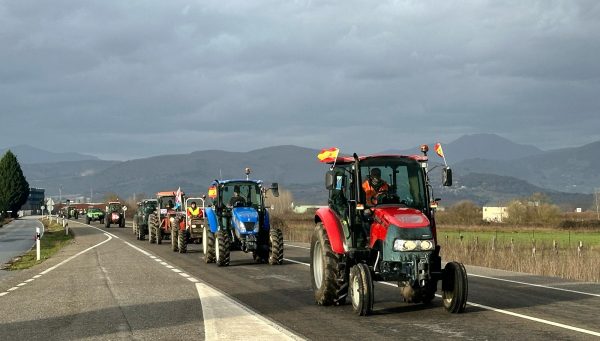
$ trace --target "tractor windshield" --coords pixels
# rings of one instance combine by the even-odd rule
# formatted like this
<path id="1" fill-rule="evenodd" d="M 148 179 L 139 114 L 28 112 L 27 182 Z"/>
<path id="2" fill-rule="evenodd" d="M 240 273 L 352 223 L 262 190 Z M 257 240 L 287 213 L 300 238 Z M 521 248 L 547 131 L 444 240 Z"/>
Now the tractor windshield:
<path id="1" fill-rule="evenodd" d="M 223 185 L 221 193 L 222 193 L 221 202 L 228 207 L 253 207 L 258 208 L 261 204 L 261 189 L 259 185 L 253 182 L 231 182 Z"/>
<path id="2" fill-rule="evenodd" d="M 111 212 L 116 212 L 120 210 L 121 210 L 121 205 L 119 204 L 109 204 L 109 208 L 108 211 Z"/>
<path id="3" fill-rule="evenodd" d="M 160 207 L 163 209 L 175 209 L 177 204 L 175 196 L 163 196 L 158 199 L 159 204 L 160 202 Z M 181 205 L 177 208 L 181 210 Z"/>
<path id="4" fill-rule="evenodd" d="M 360 163 L 361 167 L 362 185 L 367 205 L 371 206 L 383 204 L 401 204 L 412 208 L 421 209 L 427 206 L 425 191 L 425 186 L 423 182 L 422 169 L 419 163 L 410 159 L 387 157 L 373 158 L 365 160 Z"/>

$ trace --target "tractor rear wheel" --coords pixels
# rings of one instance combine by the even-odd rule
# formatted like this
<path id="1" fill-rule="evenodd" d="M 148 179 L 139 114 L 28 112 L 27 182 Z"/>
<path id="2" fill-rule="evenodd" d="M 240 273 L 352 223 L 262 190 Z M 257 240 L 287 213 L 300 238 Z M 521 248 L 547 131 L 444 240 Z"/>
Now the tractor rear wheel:
<path id="1" fill-rule="evenodd" d="M 108 219 L 105 219 L 105 226 L 106 228 L 110 228 L 111 222 L 110 224 L 110 219 L 106 218 Z"/>
<path id="2" fill-rule="evenodd" d="M 219 230 L 216 235 L 215 251 L 216 257 L 216 262 L 218 266 L 228 266 L 230 263 L 230 251 L 231 243 L 228 231 Z"/>
<path id="3" fill-rule="evenodd" d="M 177 242 L 178 248 L 179 253 L 186 253 L 187 251 L 187 240 L 186 235 L 187 237 L 187 231 L 185 230 L 180 230 L 178 234 Z"/>
<path id="4" fill-rule="evenodd" d="M 353 266 L 350 272 L 349 289 L 349 293 L 353 308 L 353 311 L 360 316 L 367 316 L 372 312 L 374 300 L 374 288 L 371 273 L 369 268 L 365 263 L 360 263 Z"/>
<path id="5" fill-rule="evenodd" d="M 175 228 L 176 224 L 174 224 L 178 222 L 179 221 L 175 220 L 172 225 L 171 228 L 171 247 L 173 252 L 177 252 L 178 251 L 178 247 L 177 242 L 179 229 Z"/>
<path id="6" fill-rule="evenodd" d="M 123 216 L 120 218 L 119 227 L 124 228 L 125 226 L 125 217 Z"/>
<path id="7" fill-rule="evenodd" d="M 344 279 L 344 269 L 340 267 L 343 255 L 338 255 L 332 251 L 331 245 L 322 223 L 318 223 L 315 229 L 311 241 L 311 247 L 310 251 L 311 259 L 310 269 L 312 286 L 316 303 L 320 305 L 324 305 L 343 304 L 347 294 L 342 292 L 345 286 Z"/>
<path id="8" fill-rule="evenodd" d="M 158 244 L 162 244 L 163 237 L 162 224 L 159 218 L 157 218 L 157 223 L 155 226 L 156 230 L 155 228 L 156 242 Z"/>
<path id="9" fill-rule="evenodd" d="M 446 263 L 444 270 L 444 276 L 442 282 L 442 299 L 444 307 L 449 313 L 459 313 L 463 312 L 466 306 L 468 293 L 468 282 L 467 273 L 462 263 L 454 262 Z"/>
<path id="10" fill-rule="evenodd" d="M 284 246 L 283 235 L 281 230 L 276 228 L 271 228 L 269 234 L 269 246 L 270 244 L 269 264 L 274 265 L 280 265 L 283 263 L 284 251 Z"/>
<path id="11" fill-rule="evenodd" d="M 215 262 L 215 236 L 209 229 L 206 225 L 203 229 L 203 247 L 204 259 L 205 263 L 211 263 Z"/>
<path id="12" fill-rule="evenodd" d="M 86 221 L 85 219 L 86 223 L 87 224 L 89 225 L 90 223 L 90 218 L 86 216 Z"/>
<path id="13" fill-rule="evenodd" d="M 156 226 L 158 223 L 158 219 L 155 214 L 150 214 L 148 220 L 149 221 L 148 232 L 149 242 L 152 244 L 156 242 L 156 235 L 155 230 L 156 232 Z"/>

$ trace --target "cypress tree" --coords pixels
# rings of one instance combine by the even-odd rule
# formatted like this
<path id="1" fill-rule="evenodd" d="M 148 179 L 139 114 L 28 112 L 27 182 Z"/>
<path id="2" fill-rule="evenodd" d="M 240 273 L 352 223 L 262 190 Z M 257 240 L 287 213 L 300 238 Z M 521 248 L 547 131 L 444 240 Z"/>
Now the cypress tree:
<path id="1" fill-rule="evenodd" d="M 29 185 L 24 176 L 19 163 L 15 155 L 9 150 L 8 150 L 0 161 L 0 210 L 5 216 L 7 211 L 12 211 L 13 217 L 16 217 L 18 210 L 26 203 L 30 190 Z"/>

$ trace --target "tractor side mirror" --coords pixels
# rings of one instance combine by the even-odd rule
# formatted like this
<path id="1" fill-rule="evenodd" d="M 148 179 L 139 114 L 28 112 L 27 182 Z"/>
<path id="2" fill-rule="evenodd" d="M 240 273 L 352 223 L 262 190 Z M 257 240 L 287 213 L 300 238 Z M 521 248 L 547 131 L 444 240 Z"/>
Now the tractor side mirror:
<path id="1" fill-rule="evenodd" d="M 271 190 L 273 194 L 274 197 L 279 197 L 278 183 L 272 183 Z"/>
<path id="2" fill-rule="evenodd" d="M 447 167 L 444 167 L 442 173 L 442 180 L 443 186 L 450 187 L 448 186 L 452 186 L 452 172 L 451 168 Z"/>

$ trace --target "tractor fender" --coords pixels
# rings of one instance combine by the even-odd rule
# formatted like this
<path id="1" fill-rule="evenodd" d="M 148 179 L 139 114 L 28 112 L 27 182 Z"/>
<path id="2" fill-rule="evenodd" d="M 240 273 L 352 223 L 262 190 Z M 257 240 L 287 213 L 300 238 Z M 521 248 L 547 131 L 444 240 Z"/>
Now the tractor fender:
<path id="1" fill-rule="evenodd" d="M 338 254 L 343 254 L 345 251 L 343 241 L 343 231 L 342 226 L 340 221 L 336 215 L 331 208 L 327 207 L 323 207 L 316 211 L 315 219 L 315 223 L 321 222 L 326 232 L 330 242 L 332 249 L 332 251 Z"/>
<path id="2" fill-rule="evenodd" d="M 209 228 L 212 233 L 217 233 L 219 229 L 216 214 L 213 208 L 212 207 L 209 207 L 205 208 L 205 216 L 208 222 L 208 224 Z"/>

